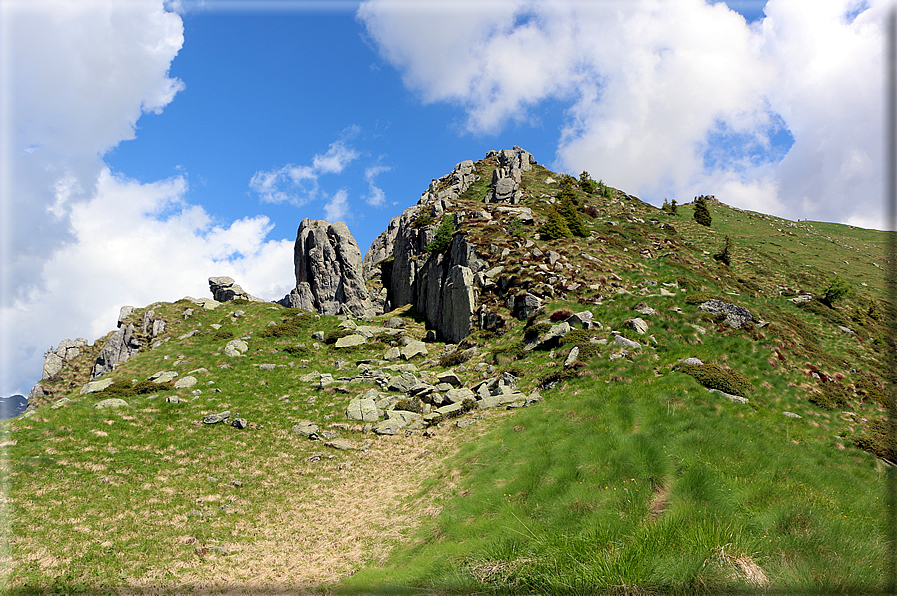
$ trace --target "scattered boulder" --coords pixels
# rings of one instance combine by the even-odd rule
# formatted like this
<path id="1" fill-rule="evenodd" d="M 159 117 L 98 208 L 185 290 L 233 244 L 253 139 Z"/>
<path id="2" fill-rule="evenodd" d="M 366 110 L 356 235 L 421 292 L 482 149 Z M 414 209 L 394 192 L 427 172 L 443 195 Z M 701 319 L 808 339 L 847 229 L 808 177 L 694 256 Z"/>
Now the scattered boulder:
<path id="1" fill-rule="evenodd" d="M 42 380 L 46 380 L 51 379 L 57 375 L 62 369 L 65 361 L 55 353 L 49 353 L 46 357 L 45 362 L 43 367 Z"/>
<path id="2" fill-rule="evenodd" d="M 241 299 L 253 302 L 265 302 L 261 299 L 253 296 L 247 292 L 231 278 L 226 276 L 210 277 L 208 281 L 213 298 L 218 302 L 224 302 Z M 208 308 L 204 303 L 203 308 Z"/>
<path id="3" fill-rule="evenodd" d="M 384 354 L 383 358 L 388 361 L 392 361 L 396 360 L 401 357 L 401 350 L 397 347 L 390 347 Z"/>
<path id="4" fill-rule="evenodd" d="M 635 331 L 640 334 L 645 334 L 648 330 L 648 323 L 639 317 L 635 317 L 626 321 L 627 326 Z"/>
<path id="5" fill-rule="evenodd" d="M 751 313 L 746 308 L 715 299 L 711 299 L 699 305 L 699 310 L 716 315 L 724 316 L 725 323 L 735 329 L 739 329 L 746 323 L 753 320 Z"/>
<path id="6" fill-rule="evenodd" d="M 632 309 L 641 314 L 647 316 L 652 316 L 657 314 L 657 311 L 653 308 L 649 306 L 644 302 L 640 302 Z"/>
<path id="7" fill-rule="evenodd" d="M 186 376 L 177 380 L 174 385 L 175 389 L 183 389 L 187 388 L 192 387 L 198 383 L 197 377 L 191 376 Z"/>
<path id="8" fill-rule="evenodd" d="M 150 376 L 148 380 L 152 381 L 156 383 L 163 383 L 171 381 L 178 377 L 178 373 L 175 371 L 160 371 Z"/>
<path id="9" fill-rule="evenodd" d="M 428 351 L 426 344 L 421 341 L 411 340 L 400 351 L 402 359 L 409 360 L 419 355 L 427 356 Z"/>
<path id="10" fill-rule="evenodd" d="M 224 351 L 225 355 L 232 357 L 236 357 L 241 356 L 248 350 L 248 346 L 245 341 L 238 339 L 229 341 L 225 347 Z"/>
<path id="11" fill-rule="evenodd" d="M 542 302 L 541 298 L 527 292 L 515 296 L 513 303 L 512 312 L 514 317 L 520 320 L 526 320 L 542 307 Z"/>
<path id="12" fill-rule="evenodd" d="M 638 342 L 628 339 L 621 335 L 614 335 L 614 343 L 615 343 L 629 349 L 641 349 L 642 345 Z"/>
<path id="13" fill-rule="evenodd" d="M 300 420 L 297 424 L 292 427 L 292 431 L 302 436 L 311 438 L 312 436 L 316 436 L 319 431 L 319 426 L 313 422 L 306 420 Z"/>
<path id="14" fill-rule="evenodd" d="M 437 375 L 437 380 L 441 383 L 447 383 L 455 387 L 459 387 L 462 383 L 461 379 L 457 375 L 457 374 L 451 371 L 447 371 L 449 372 L 444 372 Z"/>
<path id="15" fill-rule="evenodd" d="M 467 399 L 476 399 L 477 395 L 469 388 L 460 387 L 458 388 L 453 388 L 446 392 L 445 397 L 446 400 L 451 403 L 460 403 Z"/>
<path id="16" fill-rule="evenodd" d="M 580 328 L 586 330 L 591 329 L 593 325 L 593 313 L 590 311 L 583 311 L 581 312 L 575 313 L 566 319 L 566 322 L 573 328 Z"/>
<path id="17" fill-rule="evenodd" d="M 549 349 L 557 346 L 562 338 L 571 331 L 571 326 L 565 321 L 554 325 L 546 332 L 525 345 L 524 348 L 527 352 L 535 349 Z"/>
<path id="18" fill-rule="evenodd" d="M 349 420 L 366 422 L 377 422 L 379 419 L 378 409 L 374 399 L 366 398 L 355 398 L 350 401 L 347 410 L 347 417 Z"/>
<path id="19" fill-rule="evenodd" d="M 226 421 L 230 416 L 230 411 L 223 411 L 225 412 L 217 413 L 205 416 L 202 420 L 203 423 L 208 425 L 215 424 Z"/>
<path id="20" fill-rule="evenodd" d="M 404 320 L 398 317 L 392 317 L 384 322 L 383 326 L 390 329 L 401 329 L 405 328 L 405 324 Z"/>
<path id="21" fill-rule="evenodd" d="M 102 391 L 111 385 L 113 381 L 109 378 L 105 379 L 99 380 L 89 382 L 82 387 L 80 391 L 81 395 L 96 393 Z"/>
<path id="22" fill-rule="evenodd" d="M 564 368 L 568 368 L 572 366 L 576 363 L 579 355 L 579 351 L 580 351 L 578 346 L 574 346 L 571 350 L 564 362 Z"/>
<path id="23" fill-rule="evenodd" d="M 238 417 L 231 422 L 231 426 L 239 430 L 245 429 L 248 425 L 247 419 Z"/>
<path id="24" fill-rule="evenodd" d="M 391 376 L 388 381 L 387 386 L 387 390 L 405 393 L 410 392 L 413 387 L 419 383 L 419 381 L 412 373 L 404 372 L 398 376 Z"/>
<path id="25" fill-rule="evenodd" d="M 357 334 L 352 334 L 339 338 L 334 345 L 335 348 L 344 348 L 355 347 L 366 343 L 367 341 L 363 335 Z"/>
<path id="26" fill-rule="evenodd" d="M 129 404 L 125 400 L 118 398 L 109 398 L 96 403 L 93 407 L 96 409 L 104 409 L 124 407 L 129 407 Z"/>

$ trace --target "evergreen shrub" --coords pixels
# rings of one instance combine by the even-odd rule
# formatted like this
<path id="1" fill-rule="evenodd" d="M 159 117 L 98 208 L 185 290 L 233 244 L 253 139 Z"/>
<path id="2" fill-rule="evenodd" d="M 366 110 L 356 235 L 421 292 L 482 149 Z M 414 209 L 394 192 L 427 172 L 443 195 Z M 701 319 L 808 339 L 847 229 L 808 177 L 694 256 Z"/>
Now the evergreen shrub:
<path id="1" fill-rule="evenodd" d="M 749 379 L 740 373 L 725 369 L 716 364 L 708 363 L 697 365 L 680 363 L 674 367 L 674 371 L 685 373 L 695 378 L 700 384 L 709 389 L 716 389 L 731 394 L 742 396 L 749 394 L 753 387 Z"/>

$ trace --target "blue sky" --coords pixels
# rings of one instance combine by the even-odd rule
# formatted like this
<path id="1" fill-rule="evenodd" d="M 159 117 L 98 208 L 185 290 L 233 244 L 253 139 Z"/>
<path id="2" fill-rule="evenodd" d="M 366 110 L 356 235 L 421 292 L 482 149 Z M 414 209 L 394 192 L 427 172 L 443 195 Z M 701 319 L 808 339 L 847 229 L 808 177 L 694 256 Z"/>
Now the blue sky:
<path id="1" fill-rule="evenodd" d="M 119 307 L 208 294 L 207 277 L 230 274 L 257 296 L 278 300 L 293 286 L 292 243 L 301 218 L 346 220 L 363 253 L 392 217 L 414 204 L 433 178 L 446 174 L 462 159 L 479 159 L 489 150 L 521 145 L 549 168 L 578 174 L 581 170 L 654 204 L 711 193 L 731 205 L 786 216 L 881 227 L 881 48 L 886 0 L 600 0 L 368 0 L 364 2 L 284 0 L 0 0 L 0 177 L 3 268 L 0 280 L 0 395 L 25 391 L 39 378 L 44 351 L 64 338 L 95 338 L 113 329 Z"/>

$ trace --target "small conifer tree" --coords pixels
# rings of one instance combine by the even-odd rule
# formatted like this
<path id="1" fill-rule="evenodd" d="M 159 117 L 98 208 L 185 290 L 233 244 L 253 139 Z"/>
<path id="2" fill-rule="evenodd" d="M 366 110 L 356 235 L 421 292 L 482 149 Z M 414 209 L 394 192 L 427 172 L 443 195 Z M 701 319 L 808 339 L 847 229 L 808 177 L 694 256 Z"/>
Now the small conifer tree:
<path id="1" fill-rule="evenodd" d="M 670 211 L 673 215 L 677 215 L 677 202 L 674 198 L 671 202 L 670 207 Z"/>
<path id="2" fill-rule="evenodd" d="M 724 245 L 720 252 L 713 255 L 714 259 L 725 264 L 727 267 L 731 265 L 731 259 L 734 245 L 730 237 L 726 234 Z"/>
<path id="3" fill-rule="evenodd" d="M 592 179 L 587 171 L 583 171 L 580 175 L 579 182 L 579 188 L 588 194 L 593 194 L 598 188 L 598 183 Z"/>
<path id="4" fill-rule="evenodd" d="M 853 289 L 849 282 L 837 275 L 830 279 L 821 299 L 824 303 L 833 308 L 835 302 L 840 301 L 851 293 Z"/>
<path id="5" fill-rule="evenodd" d="M 551 240 L 570 237 L 572 234 L 564 218 L 556 209 L 552 207 L 548 210 L 546 223 L 541 227 L 539 231 L 541 239 L 546 240 Z"/>
<path id="6" fill-rule="evenodd" d="M 663 204 L 661 208 L 663 212 L 669 212 L 671 207 L 669 202 L 667 198 L 664 198 L 664 200 Z"/>
<path id="7" fill-rule="evenodd" d="M 587 237 L 588 233 L 582 220 L 573 202 L 569 196 L 564 196 L 561 203 L 560 212 L 564 219 L 571 234 L 578 237 Z"/>
<path id="8" fill-rule="evenodd" d="M 712 217 L 703 196 L 694 198 L 694 212 L 693 216 L 696 222 L 705 226 L 710 227 L 712 223 Z"/>

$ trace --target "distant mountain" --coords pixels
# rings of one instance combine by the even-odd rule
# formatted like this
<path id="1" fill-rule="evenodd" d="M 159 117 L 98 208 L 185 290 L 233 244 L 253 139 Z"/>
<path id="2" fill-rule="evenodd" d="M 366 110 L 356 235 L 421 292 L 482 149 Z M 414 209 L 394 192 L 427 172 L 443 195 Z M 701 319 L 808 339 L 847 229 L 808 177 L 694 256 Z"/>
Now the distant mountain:
<path id="1" fill-rule="evenodd" d="M 27 406 L 28 402 L 25 396 L 19 394 L 8 397 L 0 397 L 0 419 L 7 419 L 15 417 L 24 412 Z"/>

